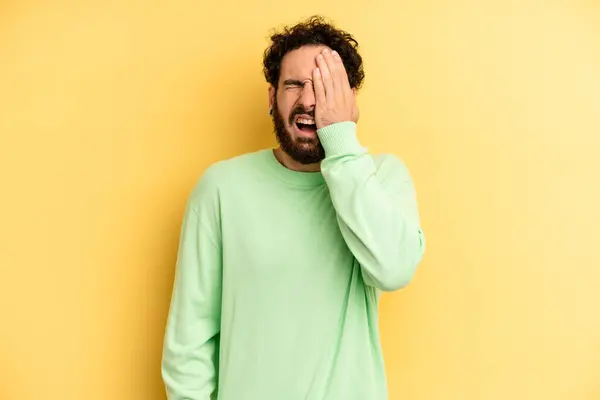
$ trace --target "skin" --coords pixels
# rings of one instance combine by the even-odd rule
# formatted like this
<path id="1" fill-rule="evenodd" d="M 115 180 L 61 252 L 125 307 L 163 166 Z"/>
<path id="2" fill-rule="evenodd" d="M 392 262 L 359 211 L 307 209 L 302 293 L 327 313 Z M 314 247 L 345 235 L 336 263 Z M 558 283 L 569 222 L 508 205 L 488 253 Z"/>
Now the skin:
<path id="1" fill-rule="evenodd" d="M 347 121 L 358 122 L 358 108 L 356 102 L 356 90 L 350 87 L 347 74 L 341 59 L 336 52 L 325 46 L 312 46 L 302 47 L 286 54 L 281 62 L 280 77 L 277 90 L 274 86 L 269 86 L 269 100 L 270 108 L 277 104 L 277 110 L 285 123 L 287 133 L 297 146 L 306 149 L 320 145 L 316 129 L 309 132 L 300 131 L 294 123 L 290 123 L 290 117 L 297 116 L 311 118 L 313 114 L 317 130 L 335 123 Z M 314 172 L 320 170 L 320 162 L 305 164 L 296 161 L 280 147 L 275 150 L 275 155 L 280 162 L 289 169 L 305 172 Z"/>

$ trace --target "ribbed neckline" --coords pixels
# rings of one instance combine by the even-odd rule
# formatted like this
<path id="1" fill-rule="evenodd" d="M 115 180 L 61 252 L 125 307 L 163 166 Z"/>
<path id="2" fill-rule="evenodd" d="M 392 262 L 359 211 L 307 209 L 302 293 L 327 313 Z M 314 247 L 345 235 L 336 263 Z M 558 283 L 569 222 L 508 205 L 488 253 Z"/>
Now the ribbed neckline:
<path id="1" fill-rule="evenodd" d="M 295 171 L 288 168 L 281 164 L 274 154 L 274 148 L 262 150 L 264 158 L 269 169 L 272 174 L 281 181 L 286 184 L 294 186 L 314 187 L 322 185 L 326 182 L 321 172 L 305 172 Z"/>

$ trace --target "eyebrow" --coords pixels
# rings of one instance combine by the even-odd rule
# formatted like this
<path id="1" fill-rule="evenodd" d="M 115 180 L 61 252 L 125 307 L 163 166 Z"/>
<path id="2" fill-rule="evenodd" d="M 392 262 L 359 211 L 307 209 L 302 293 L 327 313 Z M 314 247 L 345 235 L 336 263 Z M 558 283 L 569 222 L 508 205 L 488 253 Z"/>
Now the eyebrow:
<path id="1" fill-rule="evenodd" d="M 304 81 L 299 80 L 295 79 L 288 79 L 283 82 L 284 85 L 293 85 L 304 86 Z"/>

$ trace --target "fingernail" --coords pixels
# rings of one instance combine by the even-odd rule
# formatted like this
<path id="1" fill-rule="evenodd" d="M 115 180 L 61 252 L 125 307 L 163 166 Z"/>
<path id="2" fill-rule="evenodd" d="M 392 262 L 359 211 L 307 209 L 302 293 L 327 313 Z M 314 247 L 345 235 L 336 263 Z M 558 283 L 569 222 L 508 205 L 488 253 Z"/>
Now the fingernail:
<path id="1" fill-rule="evenodd" d="M 328 49 L 324 49 L 323 52 L 325 54 L 326 54 L 330 51 Z"/>
<path id="2" fill-rule="evenodd" d="M 334 50 L 332 53 L 334 56 L 334 57 L 338 57 L 340 55 L 337 53 L 338 52 Z"/>
<path id="3" fill-rule="evenodd" d="M 320 70 L 321 69 L 317 68 L 316 67 L 315 72 L 318 76 L 320 74 Z"/>

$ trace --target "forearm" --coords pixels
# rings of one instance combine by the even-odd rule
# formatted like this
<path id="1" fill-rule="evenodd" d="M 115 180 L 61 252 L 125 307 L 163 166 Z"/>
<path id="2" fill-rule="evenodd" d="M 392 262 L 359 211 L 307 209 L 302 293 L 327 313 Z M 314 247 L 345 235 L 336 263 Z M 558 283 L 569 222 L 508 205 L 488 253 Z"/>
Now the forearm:
<path id="1" fill-rule="evenodd" d="M 183 226 L 177 264 L 174 286 L 165 334 L 162 363 L 162 374 L 167 394 L 168 400 L 210 400 L 216 391 L 218 376 L 218 359 L 220 320 L 220 304 L 221 292 L 220 271 L 221 267 L 220 248 L 214 236 L 200 221 L 198 213 L 191 208 L 187 210 Z"/>
<path id="2" fill-rule="evenodd" d="M 356 135 L 354 123 L 344 122 L 320 129 L 319 135 L 326 152 L 326 157 L 321 166 L 322 172 L 327 182 L 332 200 L 337 213 L 339 226 L 347 244 L 360 264 L 365 282 L 369 285 L 385 291 L 397 290 L 410 282 L 424 251 L 424 239 L 420 226 L 414 189 L 408 172 L 398 158 L 388 157 L 378 166 L 373 158 L 359 143 Z"/>
<path id="3" fill-rule="evenodd" d="M 218 353 L 218 336 L 207 330 L 202 334 L 203 327 L 193 326 L 177 328 L 178 324 L 183 324 L 187 322 L 172 319 L 164 346 L 162 369 L 162 374 L 168 400 L 210 400 L 212 395 L 216 390 L 218 371 L 216 370 Z M 211 337 L 205 341 L 195 340 L 183 337 L 183 328 L 192 332 L 198 332 L 199 337 Z M 211 328 L 207 326 L 203 329 Z"/>

